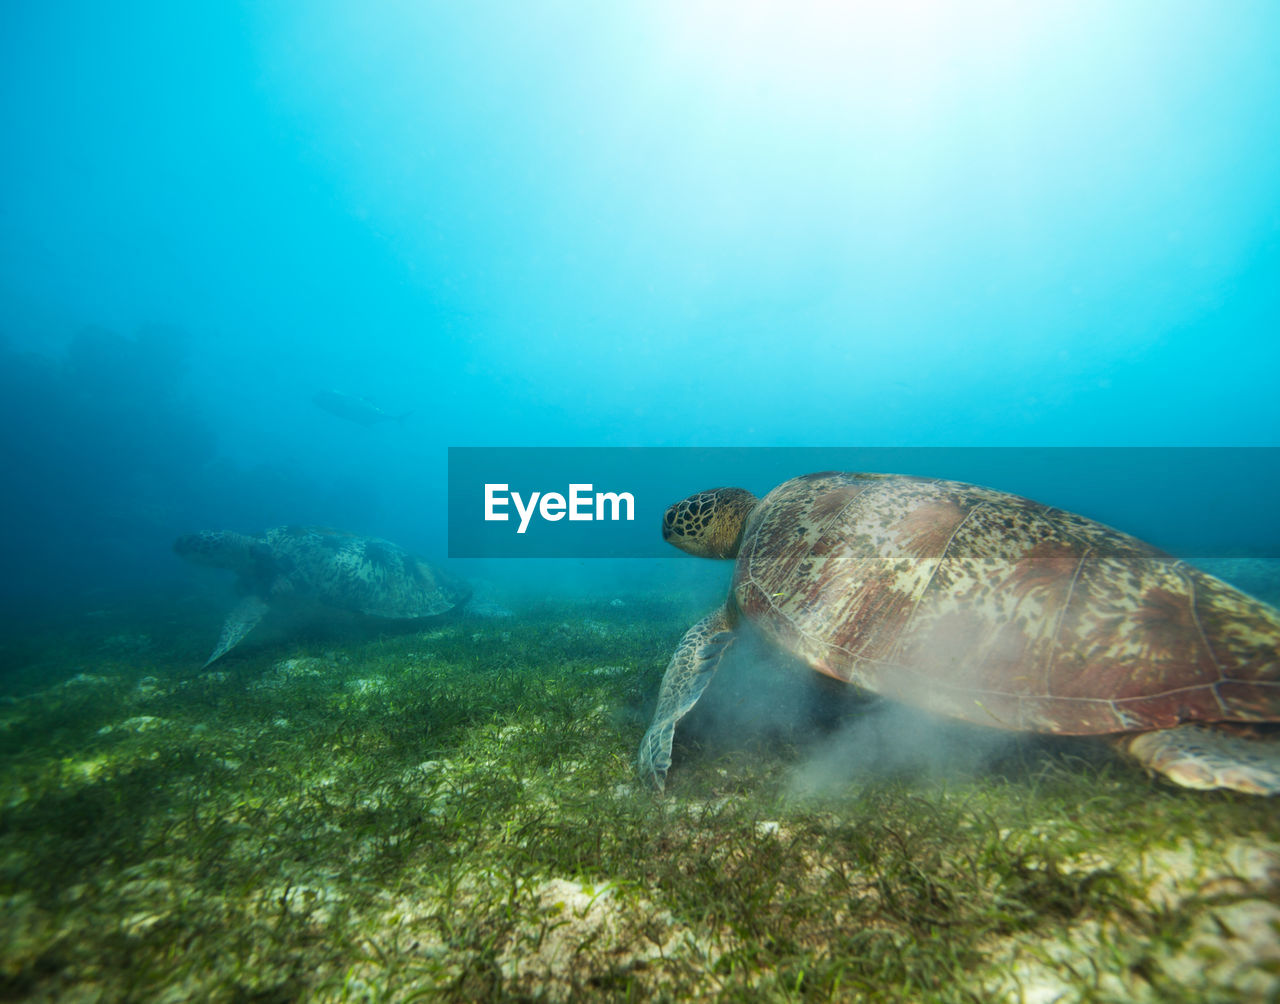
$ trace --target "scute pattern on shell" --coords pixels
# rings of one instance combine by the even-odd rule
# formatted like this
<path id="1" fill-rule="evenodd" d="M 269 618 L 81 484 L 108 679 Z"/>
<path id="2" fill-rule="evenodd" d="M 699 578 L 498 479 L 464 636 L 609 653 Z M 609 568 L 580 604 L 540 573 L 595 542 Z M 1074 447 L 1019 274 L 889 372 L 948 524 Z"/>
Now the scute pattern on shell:
<path id="1" fill-rule="evenodd" d="M 267 530 L 265 537 L 275 563 L 277 578 L 270 586 L 275 595 L 291 591 L 311 597 L 333 606 L 387 618 L 418 618 L 442 613 L 457 605 L 465 589 L 392 542 L 319 527 L 284 526 Z"/>
<path id="2" fill-rule="evenodd" d="M 883 695 L 980 724 L 1067 734 L 1100 734 L 1170 727 L 1184 721 L 1280 721 L 1280 613 L 1138 539 L 1076 515 L 1009 494 L 956 482 L 892 475 L 825 473 L 790 480 L 768 493 L 746 523 L 732 589 L 738 609 L 771 640 L 822 672 Z"/>

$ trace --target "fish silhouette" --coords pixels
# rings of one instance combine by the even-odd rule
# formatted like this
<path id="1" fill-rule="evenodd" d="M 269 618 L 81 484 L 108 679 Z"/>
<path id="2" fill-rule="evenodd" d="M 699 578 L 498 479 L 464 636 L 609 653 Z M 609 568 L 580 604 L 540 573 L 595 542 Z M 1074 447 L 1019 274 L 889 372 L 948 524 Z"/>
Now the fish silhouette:
<path id="1" fill-rule="evenodd" d="M 366 399 L 332 390 L 322 390 L 314 395 L 312 401 L 320 408 L 338 417 L 366 426 L 388 421 L 402 422 L 413 412 L 407 412 L 400 414 L 390 414 Z"/>

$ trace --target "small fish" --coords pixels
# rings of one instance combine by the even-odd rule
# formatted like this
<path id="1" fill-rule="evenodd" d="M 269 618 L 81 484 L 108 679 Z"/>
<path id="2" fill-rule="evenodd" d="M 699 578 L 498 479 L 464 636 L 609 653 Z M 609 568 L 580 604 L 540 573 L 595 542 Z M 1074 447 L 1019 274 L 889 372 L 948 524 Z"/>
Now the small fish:
<path id="1" fill-rule="evenodd" d="M 395 415 L 386 412 L 366 399 L 332 390 L 322 390 L 312 397 L 312 402 L 322 409 L 338 417 L 366 426 L 385 421 L 396 421 L 402 423 L 412 412 Z"/>

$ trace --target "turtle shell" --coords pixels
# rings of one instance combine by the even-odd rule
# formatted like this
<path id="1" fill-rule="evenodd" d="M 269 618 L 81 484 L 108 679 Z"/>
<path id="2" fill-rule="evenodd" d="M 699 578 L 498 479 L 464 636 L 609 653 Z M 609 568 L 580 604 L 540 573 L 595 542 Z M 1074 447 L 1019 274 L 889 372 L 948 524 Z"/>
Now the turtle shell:
<path id="1" fill-rule="evenodd" d="M 1134 537 L 1074 514 L 1001 492 L 958 482 L 893 475 L 824 472 L 784 482 L 761 500 L 744 527 L 732 588 L 738 610 L 772 642 L 823 673 L 896 700 L 980 724 L 1060 734 L 1100 734 L 1165 728 L 1187 721 L 1280 721 L 1280 612 Z"/>
<path id="2" fill-rule="evenodd" d="M 442 613 L 465 601 L 468 591 L 465 586 L 392 542 L 321 527 L 286 526 L 269 529 L 265 535 L 272 559 L 274 581 L 271 587 L 275 595 L 292 592 L 336 607 L 387 618 L 420 618 Z"/>

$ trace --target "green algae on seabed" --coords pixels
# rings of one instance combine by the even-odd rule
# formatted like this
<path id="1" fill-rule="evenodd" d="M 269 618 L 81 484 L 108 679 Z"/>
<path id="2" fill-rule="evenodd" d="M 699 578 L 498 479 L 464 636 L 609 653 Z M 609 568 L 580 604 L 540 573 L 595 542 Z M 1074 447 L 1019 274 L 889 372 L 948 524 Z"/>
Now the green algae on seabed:
<path id="1" fill-rule="evenodd" d="M 1068 743 L 1026 745 L 972 776 L 862 775 L 801 795 L 794 783 L 806 752 L 800 734 L 770 732 L 696 745 L 686 737 L 663 799 L 638 788 L 632 762 L 671 649 L 696 612 L 681 603 L 630 598 L 624 603 L 543 604 L 507 618 L 452 617 L 413 634 L 256 646 L 201 674 L 196 641 L 166 639 L 164 625 L 101 624 L 38 647 L 42 663 L 8 675 L 0 710 L 0 1000 L 449 1001 L 541 999 L 1001 1001 L 1266 1000 L 1280 993 L 1280 834 L 1274 801 L 1172 790 L 1120 762 Z"/>

